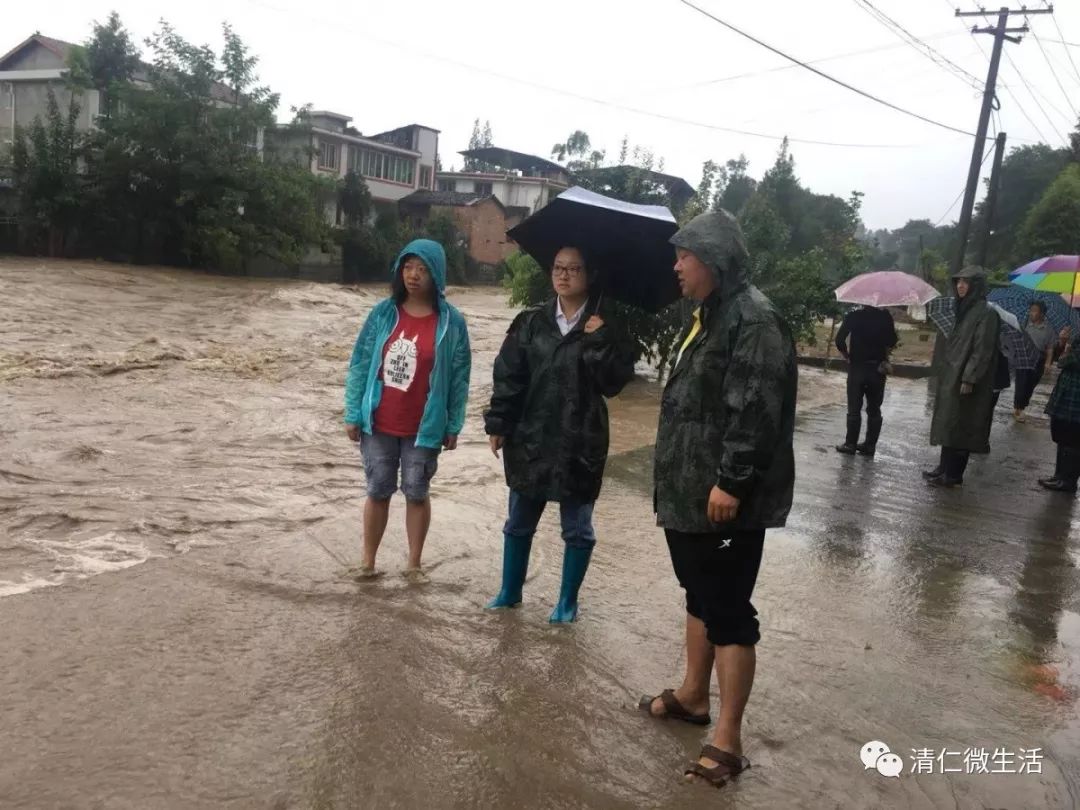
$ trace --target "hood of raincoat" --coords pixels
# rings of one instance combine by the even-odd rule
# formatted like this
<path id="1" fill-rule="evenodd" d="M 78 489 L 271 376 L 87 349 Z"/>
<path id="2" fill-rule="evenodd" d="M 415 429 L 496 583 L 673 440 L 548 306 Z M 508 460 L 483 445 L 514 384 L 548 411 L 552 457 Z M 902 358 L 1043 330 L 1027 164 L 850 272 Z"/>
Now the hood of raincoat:
<path id="1" fill-rule="evenodd" d="M 741 228 L 735 217 L 725 210 L 700 214 L 670 238 L 670 242 L 675 246 L 691 252 L 711 269 L 718 283 L 721 300 L 726 299 L 748 285 L 747 267 L 749 262 L 749 255 Z"/>
<path id="2" fill-rule="evenodd" d="M 987 300 L 988 293 L 987 272 L 982 268 L 971 264 L 952 276 L 952 283 L 954 295 L 957 299 L 957 322 L 963 320 L 967 313 Z M 962 300 L 956 292 L 956 282 L 960 279 L 967 279 L 971 285 L 968 293 Z"/>
<path id="3" fill-rule="evenodd" d="M 416 239 L 405 245 L 397 257 L 392 267 L 391 277 L 396 276 L 407 256 L 414 255 L 420 258 L 428 268 L 439 292 L 440 297 L 445 294 L 447 269 L 447 263 L 444 249 L 439 243 L 429 239 Z"/>

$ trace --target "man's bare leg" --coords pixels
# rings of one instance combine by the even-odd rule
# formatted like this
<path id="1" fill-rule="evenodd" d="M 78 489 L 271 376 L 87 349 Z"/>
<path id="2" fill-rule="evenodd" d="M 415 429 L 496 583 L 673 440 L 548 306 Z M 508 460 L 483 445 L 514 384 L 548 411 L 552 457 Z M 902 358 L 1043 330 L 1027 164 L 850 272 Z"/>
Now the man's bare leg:
<path id="1" fill-rule="evenodd" d="M 714 647 L 707 637 L 704 623 L 699 619 L 687 613 L 685 631 L 687 661 L 683 684 L 674 691 L 675 697 L 686 710 L 693 714 L 704 714 L 709 712 L 710 706 L 709 690 L 714 661 Z M 654 716 L 662 716 L 666 713 L 662 702 L 658 696 L 649 709 Z"/>
<path id="2" fill-rule="evenodd" d="M 744 711 L 751 693 L 756 667 L 756 648 L 751 646 L 732 644 L 715 647 L 715 666 L 721 699 L 721 707 L 711 740 L 712 746 L 739 757 L 743 755 L 741 729 Z M 708 768 L 720 764 L 702 756 L 700 763 Z"/>

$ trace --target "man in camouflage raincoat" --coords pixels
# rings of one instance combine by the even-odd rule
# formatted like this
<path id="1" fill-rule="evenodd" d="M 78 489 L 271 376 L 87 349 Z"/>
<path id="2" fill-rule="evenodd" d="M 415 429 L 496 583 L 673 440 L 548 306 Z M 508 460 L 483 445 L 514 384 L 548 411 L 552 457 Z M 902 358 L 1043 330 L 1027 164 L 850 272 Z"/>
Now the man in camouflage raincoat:
<path id="1" fill-rule="evenodd" d="M 712 741 L 685 773 L 719 786 L 748 766 L 741 742 L 742 715 L 752 687 L 759 630 L 751 597 L 761 560 L 766 529 L 782 527 L 791 508 L 795 473 L 793 439 L 797 378 L 795 346 L 788 329 L 770 301 L 747 281 L 749 258 L 740 227 L 730 214 L 720 211 L 699 215 L 672 238 L 678 257 L 675 270 L 684 296 L 700 303 L 681 338 L 679 356 L 663 393 L 655 455 L 655 507 L 659 524 L 665 531 L 675 573 L 686 592 L 687 669 L 681 687 L 641 700 L 641 708 L 652 715 L 706 725 L 710 722 L 709 684 L 714 663 L 722 702 Z"/>

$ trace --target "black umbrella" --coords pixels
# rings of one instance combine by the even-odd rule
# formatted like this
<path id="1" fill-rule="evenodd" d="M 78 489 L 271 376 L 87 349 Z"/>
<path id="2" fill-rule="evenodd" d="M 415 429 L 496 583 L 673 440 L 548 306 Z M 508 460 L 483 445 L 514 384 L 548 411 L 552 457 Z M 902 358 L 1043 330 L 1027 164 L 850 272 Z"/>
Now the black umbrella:
<path id="1" fill-rule="evenodd" d="M 548 205 L 507 232 L 508 236 L 545 269 L 549 271 L 560 248 L 571 246 L 579 248 L 594 267 L 599 269 L 599 291 L 616 299 L 651 312 L 657 312 L 680 297 L 680 291 L 673 272 L 675 253 L 669 240 L 679 227 L 667 207 L 632 204 L 604 196 L 575 186 L 560 195 Z"/>

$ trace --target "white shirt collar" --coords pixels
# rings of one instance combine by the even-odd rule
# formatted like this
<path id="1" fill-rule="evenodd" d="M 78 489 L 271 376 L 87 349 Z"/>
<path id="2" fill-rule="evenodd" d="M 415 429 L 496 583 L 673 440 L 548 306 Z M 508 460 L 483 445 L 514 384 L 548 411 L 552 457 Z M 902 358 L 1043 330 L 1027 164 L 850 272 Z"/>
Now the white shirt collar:
<path id="1" fill-rule="evenodd" d="M 575 314 L 571 318 L 567 318 L 561 307 L 561 300 L 556 297 L 556 322 L 564 336 L 570 332 L 580 321 L 585 309 L 583 304 Z"/>

